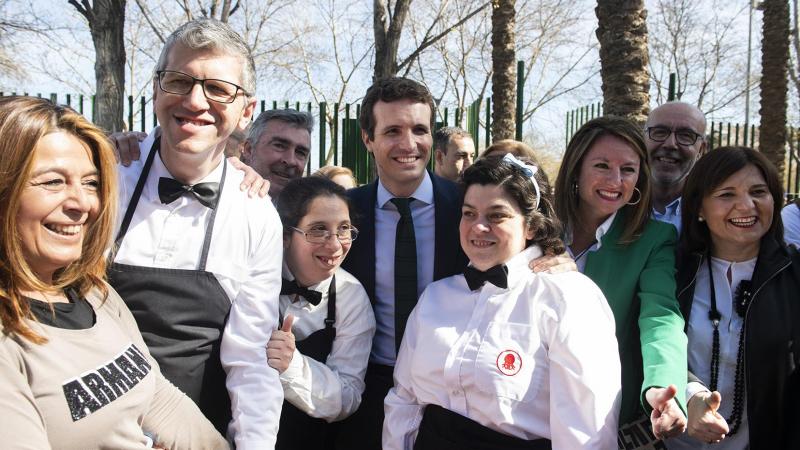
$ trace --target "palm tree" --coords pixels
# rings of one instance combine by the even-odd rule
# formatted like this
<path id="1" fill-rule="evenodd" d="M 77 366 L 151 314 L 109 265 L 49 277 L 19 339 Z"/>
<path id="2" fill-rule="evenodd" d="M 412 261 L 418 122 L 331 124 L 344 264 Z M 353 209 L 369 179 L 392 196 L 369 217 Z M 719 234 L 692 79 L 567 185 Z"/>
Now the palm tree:
<path id="1" fill-rule="evenodd" d="M 772 161 L 782 177 L 784 170 L 788 79 L 789 45 L 789 6 L 786 0 L 763 0 L 762 48 L 762 75 L 760 83 L 761 97 L 761 105 L 760 109 L 761 121 L 759 137 L 759 149 Z"/>
<path id="2" fill-rule="evenodd" d="M 649 112 L 649 87 L 650 83 L 646 17 L 643 0 L 597 0 L 596 15 L 598 19 L 598 27 L 596 33 L 600 46 L 602 89 L 604 101 L 604 113 L 627 117 L 643 126 Z"/>
<path id="3" fill-rule="evenodd" d="M 515 28 L 515 0 L 492 0 L 492 35 L 491 39 L 492 49 L 492 97 L 493 101 L 492 110 L 492 139 L 495 141 L 503 139 L 513 139 L 515 135 L 516 85 Z"/>

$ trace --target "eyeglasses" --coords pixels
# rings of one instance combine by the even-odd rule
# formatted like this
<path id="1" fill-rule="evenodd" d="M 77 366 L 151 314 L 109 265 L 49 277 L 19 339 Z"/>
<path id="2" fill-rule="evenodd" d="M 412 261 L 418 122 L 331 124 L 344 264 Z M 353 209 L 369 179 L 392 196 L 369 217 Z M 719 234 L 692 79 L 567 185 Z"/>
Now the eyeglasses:
<path id="1" fill-rule="evenodd" d="M 679 129 L 674 131 L 669 128 L 660 126 L 655 126 L 653 127 L 648 127 L 646 131 L 650 139 L 657 142 L 664 142 L 668 139 L 670 135 L 674 133 L 676 142 L 681 145 L 686 146 L 694 145 L 698 138 L 702 138 L 702 135 L 688 129 Z"/>
<path id="2" fill-rule="evenodd" d="M 314 229 L 307 231 L 294 227 L 287 227 L 296 232 L 303 234 L 307 242 L 317 244 L 325 244 L 331 236 L 335 235 L 339 241 L 339 242 L 343 244 L 351 242 L 357 238 L 359 231 L 353 226 L 339 228 L 335 233 L 325 229 Z"/>
<path id="3" fill-rule="evenodd" d="M 167 93 L 179 95 L 185 95 L 190 93 L 196 83 L 201 83 L 205 97 L 209 100 L 220 103 L 230 103 L 234 102 L 240 90 L 244 95 L 248 95 L 245 89 L 233 83 L 227 81 L 216 79 L 200 79 L 179 71 L 162 70 L 156 72 L 159 86 L 161 90 Z"/>

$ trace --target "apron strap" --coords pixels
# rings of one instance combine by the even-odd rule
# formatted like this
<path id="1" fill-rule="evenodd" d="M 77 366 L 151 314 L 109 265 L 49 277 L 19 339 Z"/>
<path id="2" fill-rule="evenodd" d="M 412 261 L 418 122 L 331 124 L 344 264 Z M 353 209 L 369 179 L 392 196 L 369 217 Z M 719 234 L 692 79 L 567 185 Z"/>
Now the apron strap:
<path id="1" fill-rule="evenodd" d="M 160 152 L 161 137 L 157 137 L 154 141 L 139 177 L 116 238 L 114 247 L 110 256 L 110 261 L 113 262 L 118 251 L 131 223 L 132 217 L 137 207 L 156 154 Z M 227 161 L 223 156 L 223 168 L 222 175 L 219 185 L 219 197 L 216 204 L 216 208 L 212 209 L 211 216 L 205 232 L 201 255 L 198 265 L 198 270 L 205 271 L 217 211 L 219 207 L 225 181 L 227 168 Z"/>

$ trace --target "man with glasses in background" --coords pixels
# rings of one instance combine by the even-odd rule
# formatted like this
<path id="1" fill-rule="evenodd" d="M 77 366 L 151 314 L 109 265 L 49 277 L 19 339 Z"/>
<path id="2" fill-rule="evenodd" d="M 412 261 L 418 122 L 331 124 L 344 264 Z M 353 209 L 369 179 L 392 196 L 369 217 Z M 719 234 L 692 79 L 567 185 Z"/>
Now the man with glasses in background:
<path id="1" fill-rule="evenodd" d="M 160 134 L 152 133 L 140 144 L 142 158 L 128 167 L 120 166 L 120 225 L 109 280 L 130 307 L 146 342 L 165 376 L 193 399 L 221 432 L 228 430 L 238 449 L 272 449 L 275 443 L 283 394 L 277 371 L 268 366 L 265 347 L 277 325 L 278 297 L 281 288 L 282 228 L 275 207 L 238 189 L 244 174 L 227 164 L 223 153 L 230 134 L 248 124 L 255 108 L 255 67 L 246 42 L 227 25 L 209 18 L 185 23 L 167 39 L 158 61 L 154 81 L 154 108 L 160 124 Z"/>
<path id="2" fill-rule="evenodd" d="M 706 150 L 705 130 L 706 122 L 704 114 L 694 105 L 681 102 L 668 102 L 652 110 L 645 125 L 645 140 L 648 151 L 653 186 L 653 218 L 673 224 L 680 235 L 681 227 L 681 195 L 685 180 L 697 160 Z"/>

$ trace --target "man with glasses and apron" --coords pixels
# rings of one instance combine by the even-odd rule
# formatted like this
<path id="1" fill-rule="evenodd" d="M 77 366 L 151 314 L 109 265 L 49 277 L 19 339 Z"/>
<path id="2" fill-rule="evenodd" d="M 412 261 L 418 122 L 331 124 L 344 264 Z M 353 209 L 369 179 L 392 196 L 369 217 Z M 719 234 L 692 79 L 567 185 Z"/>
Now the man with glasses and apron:
<path id="1" fill-rule="evenodd" d="M 243 39 L 222 22 L 205 19 L 185 23 L 168 38 L 158 62 L 154 84 L 154 108 L 160 124 L 160 133 L 153 132 L 141 145 L 142 160 L 120 168 L 120 225 L 108 279 L 130 307 L 146 342 L 165 376 L 190 396 L 221 432 L 228 430 L 238 449 L 268 449 L 274 447 L 283 395 L 277 371 L 267 365 L 265 346 L 277 324 L 278 295 L 281 287 L 282 232 L 277 212 L 268 200 L 250 198 L 238 189 L 244 174 L 228 166 L 223 153 L 227 138 L 238 127 L 244 128 L 254 113 L 255 72 L 252 58 Z"/>

